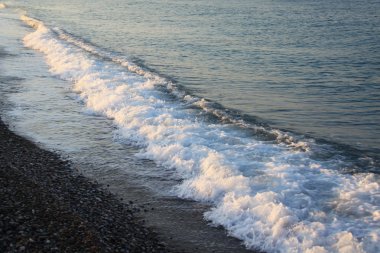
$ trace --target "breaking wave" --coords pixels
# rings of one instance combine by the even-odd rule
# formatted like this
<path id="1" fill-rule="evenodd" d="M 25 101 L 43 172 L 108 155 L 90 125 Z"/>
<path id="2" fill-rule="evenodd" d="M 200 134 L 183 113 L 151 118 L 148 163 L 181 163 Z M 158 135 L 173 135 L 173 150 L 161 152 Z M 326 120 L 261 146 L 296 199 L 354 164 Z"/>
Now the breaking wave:
<path id="1" fill-rule="evenodd" d="M 380 252 L 380 197 L 379 176 L 372 173 L 342 174 L 338 170 L 345 162 L 341 156 L 332 156 L 321 161 L 313 158 L 310 146 L 314 140 L 299 140 L 289 133 L 247 123 L 243 120 L 234 118 L 222 109 L 211 106 L 209 101 L 185 93 L 168 80 L 148 71 L 125 59 L 83 41 L 58 28 L 50 29 L 40 21 L 23 15 L 21 20 L 37 30 L 24 37 L 24 45 L 44 53 L 52 74 L 72 83 L 72 89 L 77 92 L 90 112 L 110 118 L 118 128 L 119 136 L 134 143 L 142 149 L 137 156 L 153 160 L 158 164 L 175 169 L 183 181 L 172 190 L 180 197 L 209 202 L 214 206 L 205 214 L 205 218 L 214 224 L 224 226 L 231 235 L 241 239 L 249 249 L 256 248 L 270 252 Z M 209 120 L 208 115 L 214 115 L 218 120 Z M 260 133 L 272 138 L 261 138 Z M 162 91 L 163 86 L 172 93 Z M 170 95 L 175 94 L 174 100 Z"/>

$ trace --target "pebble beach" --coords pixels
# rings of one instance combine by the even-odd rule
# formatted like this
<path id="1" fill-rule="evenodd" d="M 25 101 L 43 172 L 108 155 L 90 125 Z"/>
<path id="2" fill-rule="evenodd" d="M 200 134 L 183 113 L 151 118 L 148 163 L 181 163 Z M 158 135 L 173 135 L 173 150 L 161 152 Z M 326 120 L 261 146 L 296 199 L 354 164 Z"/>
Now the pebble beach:
<path id="1" fill-rule="evenodd" d="M 70 168 L 69 164 L 61 159 L 57 154 L 43 150 L 31 142 L 11 132 L 4 123 L 0 121 L 0 252 L 176 252 L 165 247 L 164 243 L 159 241 L 156 234 L 144 226 L 143 220 L 136 217 L 134 207 L 121 202 L 116 197 L 100 187 L 97 183 L 90 181 Z"/>

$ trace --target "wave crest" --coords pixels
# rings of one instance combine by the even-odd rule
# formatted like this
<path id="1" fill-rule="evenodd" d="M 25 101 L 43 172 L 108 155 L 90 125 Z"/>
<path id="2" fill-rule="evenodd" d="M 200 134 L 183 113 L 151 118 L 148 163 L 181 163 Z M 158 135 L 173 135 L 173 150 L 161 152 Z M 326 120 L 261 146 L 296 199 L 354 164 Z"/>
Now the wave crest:
<path id="1" fill-rule="evenodd" d="M 72 83 L 74 91 L 78 92 L 87 107 L 95 113 L 112 119 L 122 137 L 133 141 L 142 148 L 138 156 L 154 160 L 158 164 L 174 169 L 184 181 L 174 189 L 178 196 L 212 203 L 214 207 L 205 214 L 205 218 L 218 225 L 222 225 L 234 236 L 243 240 L 248 248 L 258 248 L 271 252 L 380 252 L 380 230 L 379 218 L 380 208 L 380 192 L 379 179 L 375 174 L 365 173 L 352 175 L 339 173 L 335 168 L 344 161 L 333 158 L 320 162 L 313 160 L 307 146 L 310 143 L 294 142 L 291 136 L 278 130 L 271 130 L 276 139 L 270 140 L 261 140 L 243 131 L 236 124 L 245 124 L 244 120 L 232 123 L 210 122 L 198 117 L 199 113 L 187 105 L 195 105 L 201 107 L 206 111 L 210 108 L 205 100 L 182 94 L 183 100 L 172 100 L 156 87 L 164 85 L 170 88 L 173 84 L 126 61 L 122 62 L 98 49 L 62 33 L 46 28 L 41 21 L 23 16 L 22 20 L 37 30 L 24 37 L 24 45 L 43 52 L 52 73 Z M 228 116 L 215 109 L 212 113 L 228 120 Z M 290 143 L 285 145 L 277 139 L 285 138 Z M 306 146 L 300 149 L 291 145 Z"/>

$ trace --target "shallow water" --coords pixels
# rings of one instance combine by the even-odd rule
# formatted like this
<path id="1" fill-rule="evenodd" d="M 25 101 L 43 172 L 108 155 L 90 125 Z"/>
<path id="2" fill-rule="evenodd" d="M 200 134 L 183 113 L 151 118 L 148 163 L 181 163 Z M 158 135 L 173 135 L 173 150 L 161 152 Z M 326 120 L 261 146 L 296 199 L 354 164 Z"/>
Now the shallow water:
<path id="1" fill-rule="evenodd" d="M 50 75 L 42 57 L 23 47 L 20 39 L 30 30 L 20 26 L 19 15 L 0 13 L 1 29 L 5 27 L 11 27 L 14 32 L 8 32 L 0 35 L 0 39 L 2 43 L 0 59 L 0 111 L 2 119 L 16 132 L 36 142 L 43 147 L 57 152 L 70 162 L 74 169 L 99 183 L 125 201 L 133 201 L 133 207 L 142 210 L 141 218 L 158 233 L 161 239 L 171 247 L 186 252 L 197 250 L 204 252 L 246 252 L 240 241 L 231 237 L 227 238 L 224 230 L 206 226 L 202 213 L 211 207 L 208 204 L 185 200 L 174 197 L 170 190 L 176 182 L 165 178 L 163 172 L 165 168 L 160 167 L 149 160 L 140 159 L 135 156 L 139 149 L 123 141 L 114 141 L 114 127 L 109 119 L 86 113 L 76 94 L 70 91 L 68 84 Z"/>
<path id="2" fill-rule="evenodd" d="M 30 11 L 44 22 L 23 15 L 22 20 L 36 30 L 19 27 L 25 45 L 44 54 L 47 66 L 27 59 L 35 56 L 34 50 L 24 54 L 25 60 L 5 64 L 16 80 L 5 76 L 2 89 L 10 106 L 4 113 L 15 128 L 48 146 L 62 151 L 89 169 L 84 172 L 112 183 L 114 188 L 123 188 L 130 181 L 162 196 L 175 196 L 200 201 L 206 219 L 225 227 L 231 235 L 243 240 L 247 248 L 258 248 L 271 252 L 284 251 L 337 252 L 344 249 L 350 252 L 378 252 L 380 192 L 378 174 L 378 163 L 374 154 L 377 149 L 368 145 L 367 151 L 360 151 L 358 145 L 320 140 L 317 135 L 303 136 L 307 131 L 286 132 L 287 123 L 276 129 L 277 122 L 269 126 L 261 119 L 241 108 L 246 115 L 224 107 L 231 107 L 223 101 L 226 84 L 222 81 L 217 89 L 209 83 L 210 92 L 200 84 L 199 90 L 157 72 L 157 65 L 131 61 L 131 55 L 106 47 L 116 42 L 95 46 L 84 39 L 99 43 L 103 29 L 89 37 L 80 33 L 83 25 L 88 25 L 88 32 L 93 28 L 91 18 L 84 18 L 81 23 L 51 13 L 63 11 L 46 5 L 40 14 L 41 6 L 35 5 Z M 233 75 L 219 76 L 206 71 L 208 76 L 226 81 Z M 14 42 L 4 44 L 6 53 L 22 49 L 13 48 Z M 142 43 L 139 48 L 146 48 L 147 58 L 155 47 Z M 272 100 L 262 97 L 274 108 L 275 103 L 284 103 L 288 100 Z M 217 90 L 222 99 L 206 100 Z M 109 36 L 117 36 L 119 29 L 108 29 Z M 48 67 L 52 75 L 35 75 L 35 70 L 45 73 Z M 301 77 L 306 78 L 309 65 L 305 65 Z M 297 92 L 306 92 L 305 98 L 313 93 L 298 87 Z M 236 102 L 247 105 L 243 95 Z M 162 62 L 170 61 L 171 56 L 161 57 Z M 373 67 L 369 58 L 366 72 Z M 115 179 L 122 170 L 126 176 Z M 169 67 L 162 69 L 173 71 L 172 78 L 177 72 Z M 54 16 L 59 27 L 52 26 Z M 268 82 L 268 90 L 273 91 L 273 86 Z M 281 80 L 287 81 L 288 76 L 284 75 Z M 371 98 L 364 103 L 373 104 Z M 130 41 L 131 48 L 138 47 Z M 366 107 L 369 115 L 374 112 Z M 208 56 L 213 50 L 205 50 Z M 279 71 L 276 64 L 270 66 Z M 355 134 L 350 130 L 350 138 Z M 206 18 L 213 14 L 205 13 Z M 363 101 L 357 97 L 358 104 Z M 238 66 L 243 73 L 244 67 Z M 26 73 L 25 69 L 34 70 Z"/>

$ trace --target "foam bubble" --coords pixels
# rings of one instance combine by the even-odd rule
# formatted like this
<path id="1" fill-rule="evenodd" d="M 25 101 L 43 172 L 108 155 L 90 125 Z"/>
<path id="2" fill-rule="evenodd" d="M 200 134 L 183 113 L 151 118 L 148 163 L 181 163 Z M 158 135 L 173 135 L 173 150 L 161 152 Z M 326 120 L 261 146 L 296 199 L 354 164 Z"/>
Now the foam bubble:
<path id="1" fill-rule="evenodd" d="M 158 164 L 175 169 L 184 181 L 173 190 L 178 196 L 211 203 L 215 206 L 205 214 L 205 218 L 218 225 L 223 225 L 232 236 L 242 239 L 248 248 L 259 248 L 269 252 L 379 252 L 380 222 L 380 193 L 378 176 L 368 173 L 351 175 L 339 173 L 335 168 L 341 161 L 334 158 L 321 162 L 312 159 L 308 148 L 309 142 L 296 142 L 291 135 L 278 130 L 271 130 L 275 138 L 268 140 L 260 140 L 238 127 L 243 121 L 228 120 L 223 124 L 210 122 L 197 118 L 198 111 L 191 107 L 196 104 L 208 111 L 207 101 L 187 95 L 183 100 L 167 99 L 166 94 L 157 89 L 165 80 L 146 72 L 139 72 L 138 68 L 125 62 L 118 62 L 112 57 L 99 57 L 101 50 L 83 42 L 53 31 L 45 27 L 42 22 L 23 16 L 23 21 L 37 29 L 23 38 L 25 45 L 44 53 L 52 73 L 73 83 L 73 88 L 84 102 L 89 111 L 112 119 L 118 127 L 119 135 L 133 142 L 141 147 L 140 157 L 154 160 Z M 216 108 L 212 114 L 223 114 Z M 257 126 L 257 131 L 268 131 Z"/>

